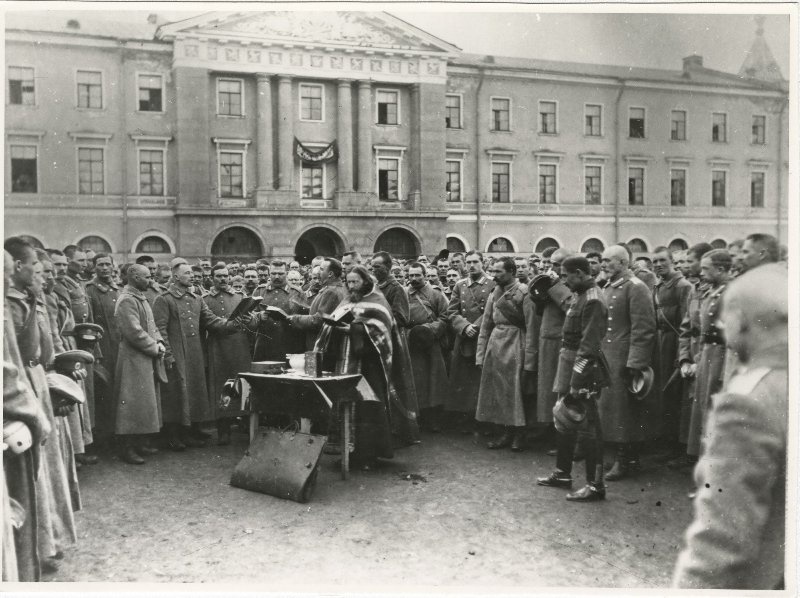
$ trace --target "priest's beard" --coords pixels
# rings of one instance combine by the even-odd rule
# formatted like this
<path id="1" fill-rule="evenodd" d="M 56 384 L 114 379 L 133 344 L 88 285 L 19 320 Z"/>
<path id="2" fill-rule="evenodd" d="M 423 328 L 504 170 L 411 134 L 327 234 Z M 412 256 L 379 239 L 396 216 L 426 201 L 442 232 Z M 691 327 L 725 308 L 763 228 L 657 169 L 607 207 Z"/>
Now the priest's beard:
<path id="1" fill-rule="evenodd" d="M 352 290 L 348 292 L 348 297 L 350 302 L 355 303 L 359 302 L 363 299 L 364 295 L 360 290 Z"/>

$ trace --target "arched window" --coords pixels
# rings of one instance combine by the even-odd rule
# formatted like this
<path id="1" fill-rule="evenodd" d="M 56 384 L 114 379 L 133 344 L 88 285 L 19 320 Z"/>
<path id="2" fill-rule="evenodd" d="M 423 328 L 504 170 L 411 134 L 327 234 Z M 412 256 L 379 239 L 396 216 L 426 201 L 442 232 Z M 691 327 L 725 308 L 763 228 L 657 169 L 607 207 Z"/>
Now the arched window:
<path id="1" fill-rule="evenodd" d="M 20 238 L 32 245 L 35 248 L 44 249 L 44 245 L 40 240 L 33 236 L 29 235 L 20 235 Z"/>
<path id="2" fill-rule="evenodd" d="M 688 243 L 682 239 L 674 239 L 669 243 L 668 247 L 672 252 L 677 251 L 682 251 L 688 249 Z"/>
<path id="3" fill-rule="evenodd" d="M 596 252 L 601 253 L 603 252 L 605 248 L 603 243 L 598 239 L 594 238 L 590 238 L 583 243 L 580 251 L 584 253 Z"/>
<path id="4" fill-rule="evenodd" d="M 451 236 L 447 236 L 447 250 L 452 253 L 459 252 L 463 253 L 467 250 L 463 242 L 459 238 Z"/>
<path id="5" fill-rule="evenodd" d="M 721 239 L 715 239 L 709 244 L 715 249 L 725 249 L 727 248 L 727 244 L 725 240 Z"/>
<path id="6" fill-rule="evenodd" d="M 92 235 L 83 238 L 76 244 L 84 251 L 92 250 L 96 253 L 111 253 L 112 251 L 110 246 L 102 237 Z"/>
<path id="7" fill-rule="evenodd" d="M 488 249 L 488 253 L 513 253 L 514 251 L 513 245 L 511 243 L 507 238 L 503 237 L 497 237 L 489 244 Z"/>
<path id="8" fill-rule="evenodd" d="M 535 253 L 541 253 L 550 247 L 560 248 L 560 244 L 554 239 L 549 237 L 545 237 L 540 240 L 537 244 L 535 248 Z"/>
<path id="9" fill-rule="evenodd" d="M 257 259 L 263 255 L 261 243 L 256 234 L 250 230 L 244 227 L 231 227 L 218 234 L 212 245 L 211 253 L 214 258 L 221 257 L 243 259 L 248 258 Z"/>
<path id="10" fill-rule="evenodd" d="M 149 236 L 142 239 L 137 245 L 135 249 L 135 253 L 150 254 L 167 254 L 171 253 L 170 246 L 163 238 L 156 236 Z"/>
<path id="11" fill-rule="evenodd" d="M 646 253 L 648 250 L 646 243 L 641 239 L 635 238 L 630 240 L 627 244 L 630 250 L 633 254 L 640 253 Z"/>
<path id="12" fill-rule="evenodd" d="M 407 230 L 400 228 L 394 228 L 383 232 L 378 238 L 375 243 L 373 252 L 386 251 L 390 253 L 393 258 L 399 258 L 403 259 L 416 258 L 420 253 L 420 248 L 414 236 Z"/>

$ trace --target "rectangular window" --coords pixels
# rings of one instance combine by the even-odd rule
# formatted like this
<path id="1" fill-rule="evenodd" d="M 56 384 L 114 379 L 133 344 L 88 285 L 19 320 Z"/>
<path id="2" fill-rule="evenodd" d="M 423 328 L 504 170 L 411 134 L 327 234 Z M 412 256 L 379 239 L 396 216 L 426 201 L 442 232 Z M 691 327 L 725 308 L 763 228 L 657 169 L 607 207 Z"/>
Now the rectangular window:
<path id="1" fill-rule="evenodd" d="M 628 199 L 629 205 L 643 205 L 644 175 L 644 168 L 640 167 L 632 167 L 628 169 Z"/>
<path id="2" fill-rule="evenodd" d="M 399 102 L 399 93 L 395 91 L 378 90 L 377 95 L 377 123 L 381 125 L 399 125 L 399 112 L 398 108 Z"/>
<path id="3" fill-rule="evenodd" d="M 319 165 L 304 163 L 302 167 L 302 198 L 307 199 L 323 199 L 323 166 Z"/>
<path id="4" fill-rule="evenodd" d="M 231 116 L 243 116 L 243 83 L 241 80 L 220 78 L 218 81 L 218 115 Z"/>
<path id="5" fill-rule="evenodd" d="M 461 162 L 454 160 L 446 160 L 446 194 L 448 202 L 459 202 L 462 200 L 461 193 Z"/>
<path id="6" fill-rule="evenodd" d="M 724 207 L 726 203 L 726 171 L 714 170 L 712 173 L 712 207 Z"/>
<path id="7" fill-rule="evenodd" d="M 713 113 L 712 118 L 712 142 L 727 142 L 727 115 L 723 113 Z"/>
<path id="8" fill-rule="evenodd" d="M 670 169 L 670 188 L 671 206 L 686 206 L 686 169 Z"/>
<path id="9" fill-rule="evenodd" d="M 142 74 L 144 75 L 138 75 L 138 110 L 148 112 L 162 112 L 163 108 L 163 100 L 162 96 L 163 92 L 163 77 L 159 75 Z"/>
<path id="10" fill-rule="evenodd" d="M 546 134 L 557 134 L 557 125 L 556 102 L 550 101 L 539 101 L 539 133 Z"/>
<path id="11" fill-rule="evenodd" d="M 37 193 L 37 148 L 34 146 L 17 146 L 11 145 L 10 150 L 12 192 L 21 193 Z"/>
<path id="12" fill-rule="evenodd" d="M 492 162 L 492 202 L 497 203 L 510 203 L 510 171 L 511 167 L 510 163 L 498 162 Z"/>
<path id="13" fill-rule="evenodd" d="M 243 188 L 243 178 L 244 174 L 243 169 L 243 154 L 239 152 L 220 152 L 219 159 L 220 197 L 227 198 L 239 198 L 244 197 Z"/>
<path id="14" fill-rule="evenodd" d="M 671 131 L 670 140 L 686 140 L 686 111 L 678 110 L 673 110 L 671 118 Z"/>
<path id="15" fill-rule="evenodd" d="M 399 201 L 399 160 L 391 158 L 380 158 L 378 161 L 378 190 L 379 200 L 386 201 Z"/>
<path id="16" fill-rule="evenodd" d="M 462 128 L 461 119 L 461 95 L 446 95 L 446 107 L 445 120 L 446 128 L 457 129 Z"/>
<path id="17" fill-rule="evenodd" d="M 602 106 L 598 105 L 585 105 L 585 136 L 602 136 Z"/>
<path id="18" fill-rule="evenodd" d="M 492 119 L 491 126 L 491 130 L 496 131 L 510 131 L 510 100 L 502 98 L 492 98 L 491 103 Z"/>
<path id="19" fill-rule="evenodd" d="M 300 108 L 301 112 L 300 116 L 301 120 L 314 121 L 323 121 L 323 87 L 320 85 L 314 85 L 300 84 Z"/>
<path id="20" fill-rule="evenodd" d="M 599 166 L 585 166 L 585 203 L 588 205 L 597 205 L 601 204 L 602 176 L 602 168 Z"/>
<path id="21" fill-rule="evenodd" d="M 78 108 L 103 109 L 102 88 L 102 73 L 95 71 L 87 71 L 79 70 L 77 73 L 77 80 Z"/>
<path id="22" fill-rule="evenodd" d="M 104 150 L 101 148 L 78 148 L 78 170 L 79 194 L 99 195 L 104 193 Z"/>
<path id="23" fill-rule="evenodd" d="M 629 108 L 629 138 L 645 138 L 645 108 Z"/>
<path id="24" fill-rule="evenodd" d="M 752 143 L 762 145 L 766 143 L 765 137 L 766 123 L 766 117 L 762 115 L 753 115 L 752 130 Z"/>
<path id="25" fill-rule="evenodd" d="M 556 165 L 550 164 L 543 164 L 539 166 L 539 202 L 545 204 L 556 204 Z"/>
<path id="26" fill-rule="evenodd" d="M 140 150 L 139 155 L 139 194 L 145 196 L 161 196 L 165 195 L 164 167 L 164 150 Z"/>
<path id="27" fill-rule="evenodd" d="M 9 67 L 8 72 L 8 103 L 12 105 L 35 105 L 34 71 L 34 68 L 20 67 Z"/>
<path id="28" fill-rule="evenodd" d="M 761 172 L 751 172 L 750 199 L 751 207 L 758 208 L 764 208 L 765 173 Z"/>

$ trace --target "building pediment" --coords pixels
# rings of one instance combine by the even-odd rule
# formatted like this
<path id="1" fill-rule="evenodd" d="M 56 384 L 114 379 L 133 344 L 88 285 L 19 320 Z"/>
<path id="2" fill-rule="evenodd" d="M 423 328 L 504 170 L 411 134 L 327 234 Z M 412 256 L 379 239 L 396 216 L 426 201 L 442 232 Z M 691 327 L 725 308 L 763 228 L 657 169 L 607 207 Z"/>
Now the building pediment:
<path id="1" fill-rule="evenodd" d="M 459 52 L 458 48 L 407 23 L 387 13 L 351 11 L 270 11 L 262 12 L 212 13 L 162 26 L 157 33 L 158 38 L 166 40 L 194 37 L 215 40 L 246 41 L 268 45 L 298 45 L 302 47 L 354 48 L 403 53 L 446 55 Z"/>

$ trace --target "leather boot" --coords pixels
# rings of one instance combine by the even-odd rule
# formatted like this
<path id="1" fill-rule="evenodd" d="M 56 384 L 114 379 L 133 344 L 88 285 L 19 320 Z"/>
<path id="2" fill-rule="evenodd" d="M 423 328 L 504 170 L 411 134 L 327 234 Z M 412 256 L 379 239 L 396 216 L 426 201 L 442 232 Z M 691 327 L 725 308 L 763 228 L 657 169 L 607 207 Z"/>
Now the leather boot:
<path id="1" fill-rule="evenodd" d="M 179 434 L 180 441 L 187 447 L 192 448 L 200 448 L 205 446 L 205 442 L 193 434 L 190 428 L 183 426 L 185 427 L 181 427 Z"/>
<path id="2" fill-rule="evenodd" d="M 195 422 L 191 424 L 191 426 L 188 432 L 188 435 L 198 440 L 205 441 L 211 439 L 211 435 L 202 431 L 200 427 L 200 424 Z"/>
<path id="3" fill-rule="evenodd" d="M 614 461 L 611 469 L 605 474 L 604 479 L 607 481 L 618 481 L 628 477 L 628 471 L 626 465 L 618 459 Z"/>
<path id="4" fill-rule="evenodd" d="M 510 449 L 515 452 L 523 452 L 525 449 L 525 434 L 524 429 L 519 429 L 514 431 Z"/>
<path id="5" fill-rule="evenodd" d="M 167 448 L 176 452 L 184 451 L 186 447 L 179 436 L 178 427 L 174 424 L 168 424 L 165 431 L 167 435 Z"/>
<path id="6" fill-rule="evenodd" d="M 132 444 L 127 444 L 123 450 L 122 456 L 122 460 L 127 463 L 136 465 L 140 465 L 145 463 L 145 461 L 136 451 Z"/>
<path id="7" fill-rule="evenodd" d="M 512 444 L 513 435 L 510 428 L 506 428 L 501 436 L 497 439 L 486 444 L 488 449 L 500 449 L 508 447 Z"/>

